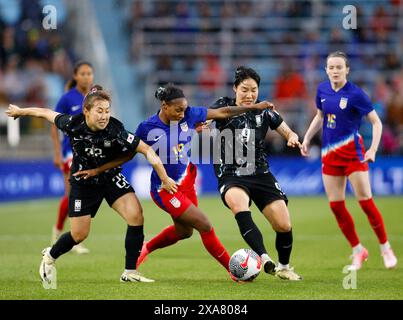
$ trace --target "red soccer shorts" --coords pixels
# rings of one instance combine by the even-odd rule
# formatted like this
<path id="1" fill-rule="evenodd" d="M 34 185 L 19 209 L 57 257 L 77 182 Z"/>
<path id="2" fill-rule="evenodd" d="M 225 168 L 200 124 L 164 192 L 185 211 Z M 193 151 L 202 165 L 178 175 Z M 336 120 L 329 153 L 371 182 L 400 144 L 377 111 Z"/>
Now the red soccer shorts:
<path id="1" fill-rule="evenodd" d="M 348 176 L 352 173 L 358 171 L 367 171 L 369 170 L 368 163 L 362 163 L 359 161 L 352 161 L 343 166 L 336 166 L 328 164 L 322 164 L 322 173 L 327 175 L 336 176 Z"/>

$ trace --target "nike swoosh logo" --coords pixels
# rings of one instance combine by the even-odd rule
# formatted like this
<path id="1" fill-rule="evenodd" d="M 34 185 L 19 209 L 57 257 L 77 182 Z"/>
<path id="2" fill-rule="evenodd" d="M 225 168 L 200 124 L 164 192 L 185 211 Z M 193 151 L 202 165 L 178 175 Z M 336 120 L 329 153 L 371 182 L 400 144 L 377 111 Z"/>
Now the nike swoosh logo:
<path id="1" fill-rule="evenodd" d="M 256 269 L 260 269 L 261 267 L 261 259 L 259 256 L 258 258 L 257 261 L 258 259 L 257 265 L 256 267 L 258 268 Z"/>
<path id="2" fill-rule="evenodd" d="M 326 101 L 326 99 L 321 99 L 321 103 L 322 102 Z"/>
<path id="3" fill-rule="evenodd" d="M 74 137 L 73 136 L 73 140 L 76 141 L 82 141 L 83 139 L 78 138 Z"/>
<path id="4" fill-rule="evenodd" d="M 247 267 L 250 254 L 248 254 L 248 255 L 244 262 L 240 264 L 240 266 L 242 269 L 246 269 Z"/>
<path id="5" fill-rule="evenodd" d="M 244 237 L 251 231 L 253 230 L 251 229 L 250 229 L 244 233 L 243 236 Z"/>
<path id="6" fill-rule="evenodd" d="M 154 138 L 154 141 L 157 141 L 165 135 L 161 135 L 159 136 Z"/>

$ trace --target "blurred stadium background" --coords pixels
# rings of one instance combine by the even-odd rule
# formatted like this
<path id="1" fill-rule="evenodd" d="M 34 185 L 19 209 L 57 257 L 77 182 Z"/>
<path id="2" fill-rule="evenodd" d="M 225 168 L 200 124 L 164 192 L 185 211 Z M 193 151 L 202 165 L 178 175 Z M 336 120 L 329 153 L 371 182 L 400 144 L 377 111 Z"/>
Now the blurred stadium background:
<path id="1" fill-rule="evenodd" d="M 349 55 L 351 62 L 351 80 L 363 87 L 371 98 L 384 126 L 381 145 L 376 163 L 371 164 L 371 177 L 375 195 L 396 196 L 383 199 L 384 206 L 394 212 L 394 232 L 401 235 L 401 222 L 397 213 L 402 204 L 403 182 L 403 0 L 356 1 L 350 0 L 272 0 L 239 1 L 235 0 L 132 0 L 0 0 L 0 204 L 0 219 L 7 234 L 11 234 L 5 226 L 7 213 L 30 210 L 48 212 L 49 225 L 41 228 L 50 231 L 52 221 L 56 216 L 57 200 L 26 206 L 22 201 L 33 199 L 55 198 L 63 194 L 63 180 L 60 172 L 52 164 L 53 153 L 48 124 L 38 119 L 22 119 L 18 122 L 6 119 L 4 111 L 9 103 L 25 106 L 54 107 L 71 75 L 74 62 L 83 59 L 92 62 L 95 70 L 95 82 L 109 89 L 113 96 L 113 112 L 129 129 L 134 130 L 139 123 L 159 108 L 154 96 L 155 87 L 168 81 L 176 83 L 184 88 L 191 105 L 211 105 L 219 96 L 232 95 L 232 79 L 235 68 L 241 64 L 255 68 L 261 76 L 260 98 L 273 101 L 289 125 L 302 137 L 315 111 L 314 97 L 317 84 L 327 79 L 324 70 L 325 59 L 328 53 L 335 50 L 343 50 Z M 278 134 L 270 133 L 267 138 L 272 170 L 288 195 L 312 196 L 323 195 L 320 160 L 320 136 L 316 137 L 311 159 L 301 159 L 296 150 L 288 149 Z M 148 180 L 150 169 L 139 156 L 124 168 L 139 197 L 148 197 Z M 209 165 L 201 165 L 198 187 L 200 194 L 215 196 L 217 201 L 208 205 L 212 209 L 220 206 L 213 171 Z M 352 4 L 357 10 L 357 29 L 343 29 L 343 8 Z M 56 29 L 45 30 L 42 23 L 45 16 L 42 9 L 47 5 L 55 6 L 57 14 Z M 315 197 L 305 211 L 318 207 L 312 203 L 319 201 L 322 205 L 317 214 L 328 212 L 329 223 L 334 224 L 334 234 L 341 237 L 324 199 Z M 370 125 L 363 123 L 361 131 L 367 146 L 371 139 Z M 146 206 L 157 212 L 159 209 L 145 201 Z"/>
<path id="2" fill-rule="evenodd" d="M 351 79 L 366 89 L 385 126 L 377 163 L 373 165 L 372 175 L 376 194 L 403 194 L 403 74 L 402 70 L 403 38 L 402 2 L 398 0 L 360 1 L 316 1 L 312 0 L 294 1 L 244 1 L 104 0 L 100 1 L 26 0 L 0 0 L 0 111 L 12 102 L 23 106 L 43 106 L 54 107 L 72 73 L 72 67 L 77 60 L 84 59 L 91 61 L 95 68 L 95 81 L 110 89 L 114 98 L 113 111 L 132 131 L 144 119 L 156 111 L 159 106 L 153 94 L 157 85 L 170 81 L 182 86 L 193 105 L 211 105 L 219 96 L 232 95 L 232 80 L 235 67 L 248 64 L 261 74 L 260 98 L 272 100 L 291 127 L 302 137 L 315 111 L 314 97 L 317 84 L 326 79 L 324 68 L 325 57 L 330 51 L 343 50 L 349 54 L 351 61 Z M 48 124 L 38 119 L 21 119 L 18 130 L 16 123 L 5 118 L 4 112 L 0 112 L 0 201 L 55 196 L 62 193 L 63 185 L 58 171 L 51 165 L 52 149 Z M 289 194 L 322 194 L 319 161 L 319 147 L 313 148 L 311 161 L 303 161 L 295 150 L 288 148 L 278 134 L 269 134 L 267 138 L 273 164 L 272 168 Z M 144 169 L 140 158 L 127 167 L 134 184 L 146 197 L 147 185 L 133 181 L 148 174 L 148 167 Z M 344 29 L 342 23 L 347 14 L 342 12 L 345 5 L 354 5 L 357 11 L 357 29 Z M 45 14 L 42 9 L 50 3 L 57 11 L 56 29 L 45 30 L 42 24 Z M 203 178 L 200 183 L 200 192 L 215 193 L 215 181 L 208 166 L 202 168 Z M 372 137 L 369 123 L 363 123 L 362 132 L 367 145 Z M 294 165 L 285 164 L 283 158 L 276 159 L 283 156 Z M 314 143 L 321 143 L 319 135 Z"/>

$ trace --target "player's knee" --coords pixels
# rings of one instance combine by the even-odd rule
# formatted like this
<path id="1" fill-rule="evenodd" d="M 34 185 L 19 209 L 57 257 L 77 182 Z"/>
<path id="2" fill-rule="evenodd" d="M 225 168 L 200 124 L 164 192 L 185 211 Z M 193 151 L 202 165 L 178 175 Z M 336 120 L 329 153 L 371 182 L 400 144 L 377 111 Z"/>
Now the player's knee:
<path id="1" fill-rule="evenodd" d="M 277 223 L 273 226 L 273 227 L 275 231 L 285 233 L 283 232 L 287 232 L 291 231 L 292 227 L 290 222 L 288 221 L 282 221 Z"/>
<path id="2" fill-rule="evenodd" d="M 193 229 L 187 229 L 189 230 L 185 230 L 181 231 L 181 233 L 179 235 L 181 239 L 185 239 L 190 238 L 193 234 Z"/>
<path id="3" fill-rule="evenodd" d="M 210 222 L 207 217 L 204 217 L 200 219 L 199 220 L 195 226 L 195 227 L 200 233 L 209 232 L 212 228 L 212 226 Z"/>
<path id="4" fill-rule="evenodd" d="M 75 242 L 78 243 L 82 242 L 83 241 L 88 237 L 89 231 L 90 230 L 79 230 L 75 231 L 71 231 L 71 235 Z"/>

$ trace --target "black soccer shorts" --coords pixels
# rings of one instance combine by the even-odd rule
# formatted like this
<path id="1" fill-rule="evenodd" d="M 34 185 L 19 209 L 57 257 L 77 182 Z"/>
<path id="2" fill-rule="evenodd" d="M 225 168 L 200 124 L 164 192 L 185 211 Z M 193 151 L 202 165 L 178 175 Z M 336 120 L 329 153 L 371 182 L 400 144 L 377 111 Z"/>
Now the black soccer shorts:
<path id="1" fill-rule="evenodd" d="M 123 174 L 119 173 L 111 179 L 110 183 L 95 185 L 85 185 L 71 184 L 71 188 L 69 196 L 69 217 L 76 217 L 89 215 L 93 218 L 96 214 L 104 198 L 110 207 L 120 197 L 130 192 L 134 192 L 134 190 Z"/>
<path id="2" fill-rule="evenodd" d="M 286 194 L 282 190 L 279 184 L 270 171 L 268 173 L 249 176 L 224 176 L 218 179 L 218 188 L 221 195 L 221 198 L 225 206 L 229 207 L 225 200 L 225 193 L 232 187 L 238 187 L 246 191 L 249 197 L 249 207 L 254 202 L 261 212 L 267 205 L 276 200 L 284 200 L 287 205 L 288 201 Z"/>

